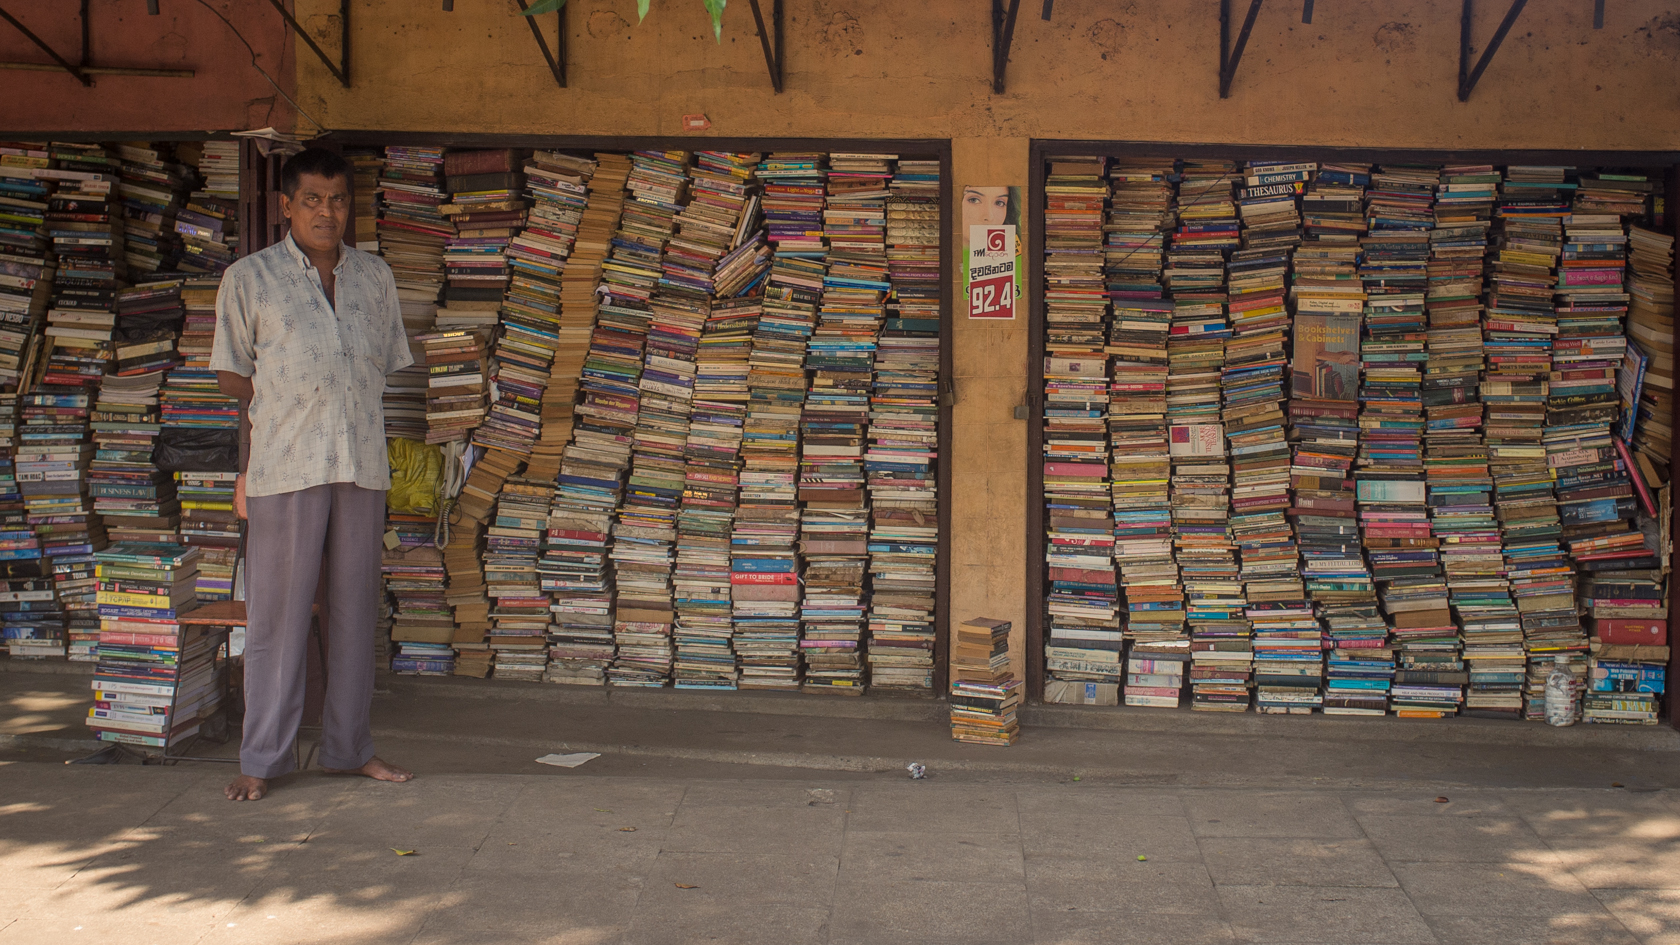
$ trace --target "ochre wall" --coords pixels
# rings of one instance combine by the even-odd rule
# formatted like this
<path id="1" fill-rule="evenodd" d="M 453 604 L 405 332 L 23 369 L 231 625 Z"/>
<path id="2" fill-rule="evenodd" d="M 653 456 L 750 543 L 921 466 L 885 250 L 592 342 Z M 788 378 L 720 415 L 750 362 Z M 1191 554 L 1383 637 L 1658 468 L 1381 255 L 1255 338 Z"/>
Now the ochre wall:
<path id="1" fill-rule="evenodd" d="M 356 86 L 345 91 L 307 56 L 297 65 L 301 106 L 328 128 L 428 131 L 680 136 L 683 115 L 706 114 L 712 135 L 951 138 L 955 184 L 1026 185 L 1029 139 L 1036 137 L 1400 147 L 1680 149 L 1675 65 L 1680 59 L 1680 12 L 1675 4 L 1623 0 L 1610 4 L 1605 30 L 1593 31 L 1588 1 L 1530 3 L 1468 103 L 1457 103 L 1459 0 L 1346 0 L 1318 4 L 1314 25 L 1302 25 L 1300 0 L 1275 0 L 1262 9 L 1229 99 L 1217 98 L 1219 30 L 1217 0 L 1058 0 L 1051 23 L 1040 20 L 1038 0 L 1022 0 L 1005 95 L 991 94 L 990 4 L 984 0 L 787 0 L 785 94 L 773 94 L 747 2 L 736 0 L 726 10 L 722 44 L 715 41 L 699 0 L 656 0 L 646 21 L 636 26 L 634 0 L 572 0 L 566 16 L 569 88 L 557 89 L 513 0 L 457 0 L 454 14 L 433 0 L 373 0 L 357 4 L 353 25 Z M 1024 623 L 1026 540 L 1026 423 L 1012 416 L 1026 394 L 1026 323 L 973 323 L 959 316 L 954 326 L 955 388 L 952 517 L 952 619 L 992 616 Z M 327 42 L 337 42 L 336 0 L 296 0 L 303 18 Z M 1479 48 L 1492 34 L 1507 4 L 1483 2 L 1474 25 Z M 539 20 L 552 39 L 556 17 Z M 1239 22 L 1248 4 L 1233 2 Z"/>
<path id="2" fill-rule="evenodd" d="M 148 16 L 144 0 L 91 0 L 90 11 L 91 37 L 89 64 L 96 66 L 196 71 L 193 78 L 97 76 L 88 88 L 66 72 L 0 71 L 0 138 L 17 136 L 21 132 L 196 132 L 291 126 L 290 106 L 251 65 L 251 54 L 230 29 L 195 0 L 161 0 L 159 16 Z M 209 0 L 253 46 L 263 67 L 291 95 L 292 68 L 290 45 L 281 17 L 266 0 Z M 71 63 L 80 63 L 82 27 L 74 0 L 6 2 L 5 9 Z M 51 58 L 6 22 L 0 21 L 0 62 L 51 63 Z"/>
<path id="3" fill-rule="evenodd" d="M 1301 0 L 1274 0 L 1261 10 L 1229 100 L 1217 98 L 1219 37 L 1217 0 L 1060 0 L 1046 24 L 1038 0 L 1022 1 L 1006 95 L 990 93 L 990 2 L 979 0 L 786 0 L 786 93 L 773 95 L 746 0 L 730 3 L 718 45 L 699 0 L 656 0 L 646 21 L 636 26 L 634 0 L 571 0 L 567 14 L 570 88 L 557 89 L 513 0 L 457 0 L 450 14 L 435 0 L 357 0 L 352 23 L 356 86 L 344 91 L 308 56 L 298 64 L 302 105 L 330 127 L 610 134 L 679 134 L 681 115 L 703 111 L 719 135 L 864 135 L 890 137 L 1093 137 L 1186 141 L 1408 146 L 1671 148 L 1680 138 L 1674 125 L 1680 9 L 1675 3 L 1623 0 L 1609 3 L 1605 30 L 1592 30 L 1590 0 L 1545 0 L 1528 5 L 1468 104 L 1456 102 L 1460 0 L 1336 0 L 1318 5 L 1313 25 L 1301 24 Z M 338 0 L 295 0 L 303 20 L 336 45 Z M 1477 43 L 1490 38 L 1508 4 L 1487 0 L 1477 5 Z M 1249 5 L 1234 0 L 1233 35 Z M 554 15 L 541 21 L 552 37 Z"/>

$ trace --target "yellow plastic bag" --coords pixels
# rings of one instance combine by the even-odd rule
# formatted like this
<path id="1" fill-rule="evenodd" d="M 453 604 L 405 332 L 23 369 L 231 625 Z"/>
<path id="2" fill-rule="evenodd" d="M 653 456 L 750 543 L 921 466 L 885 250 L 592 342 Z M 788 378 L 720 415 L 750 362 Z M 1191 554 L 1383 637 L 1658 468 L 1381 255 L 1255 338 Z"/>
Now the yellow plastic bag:
<path id="1" fill-rule="evenodd" d="M 401 514 L 433 514 L 437 507 L 437 491 L 442 472 L 442 455 L 440 447 L 405 438 L 390 438 L 387 443 L 392 485 L 386 497 L 389 511 Z"/>

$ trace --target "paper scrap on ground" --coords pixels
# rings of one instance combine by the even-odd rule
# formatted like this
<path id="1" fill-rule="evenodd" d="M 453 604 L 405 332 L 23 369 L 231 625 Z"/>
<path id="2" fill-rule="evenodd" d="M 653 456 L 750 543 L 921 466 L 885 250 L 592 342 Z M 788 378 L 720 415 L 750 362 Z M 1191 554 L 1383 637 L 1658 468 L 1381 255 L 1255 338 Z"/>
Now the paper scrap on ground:
<path id="1" fill-rule="evenodd" d="M 599 753 L 577 752 L 578 753 L 555 754 L 546 755 L 535 759 L 537 763 L 568 768 L 575 768 L 595 758 L 600 757 Z"/>

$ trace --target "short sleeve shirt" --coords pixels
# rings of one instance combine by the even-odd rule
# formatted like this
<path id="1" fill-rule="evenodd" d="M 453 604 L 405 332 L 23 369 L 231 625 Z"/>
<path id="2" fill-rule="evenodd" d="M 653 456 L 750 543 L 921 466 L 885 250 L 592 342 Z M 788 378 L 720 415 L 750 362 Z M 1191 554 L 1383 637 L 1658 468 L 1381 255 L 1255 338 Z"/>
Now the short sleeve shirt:
<path id="1" fill-rule="evenodd" d="M 413 363 L 404 332 L 394 278 L 388 265 L 376 256 L 344 246 L 335 270 L 336 306 L 328 304 L 318 272 L 289 234 L 283 241 L 236 262 L 225 272 L 217 296 L 217 322 L 210 368 L 252 378 L 254 393 L 250 408 L 251 440 L 246 494 L 259 497 L 299 491 L 320 485 L 348 482 L 367 489 L 386 490 L 390 485 L 382 404 L 385 376 Z"/>

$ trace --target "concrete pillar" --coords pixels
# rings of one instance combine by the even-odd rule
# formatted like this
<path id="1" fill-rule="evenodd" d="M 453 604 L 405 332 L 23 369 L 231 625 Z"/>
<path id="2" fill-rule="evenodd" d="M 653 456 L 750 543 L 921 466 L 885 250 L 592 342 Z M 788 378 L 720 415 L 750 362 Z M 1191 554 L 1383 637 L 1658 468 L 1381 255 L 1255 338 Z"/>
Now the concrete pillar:
<path id="1" fill-rule="evenodd" d="M 952 464 L 951 525 L 950 626 L 979 616 L 1013 621 L 1011 640 L 1014 673 L 1024 681 L 1026 667 L 1024 645 L 1026 606 L 1024 588 L 1027 421 L 1014 419 L 1014 407 L 1024 402 L 1028 337 L 1024 304 L 1013 321 L 969 320 L 962 285 L 960 206 L 951 208 L 952 239 L 958 262 L 952 273 L 955 408 L 952 414 L 952 455 L 940 459 Z M 1019 138 L 955 138 L 952 144 L 953 193 L 959 200 L 963 186 L 1020 186 L 1025 196 L 1030 140 Z M 1021 241 L 1025 245 L 1025 213 L 1023 209 Z"/>

